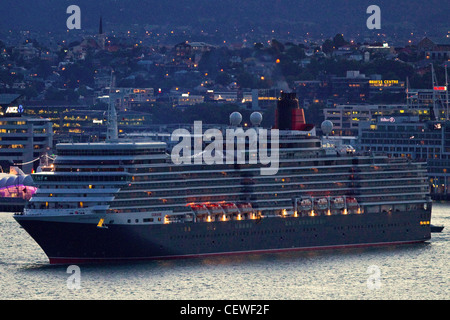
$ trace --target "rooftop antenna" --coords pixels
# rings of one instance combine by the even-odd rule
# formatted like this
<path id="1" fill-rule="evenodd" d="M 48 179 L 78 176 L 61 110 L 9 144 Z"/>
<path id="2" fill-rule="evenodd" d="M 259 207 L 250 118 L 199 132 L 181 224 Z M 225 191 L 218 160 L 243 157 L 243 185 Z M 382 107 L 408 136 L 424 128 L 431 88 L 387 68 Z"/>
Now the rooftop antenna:
<path id="1" fill-rule="evenodd" d="M 118 134 L 117 115 L 115 107 L 115 103 L 112 100 L 112 91 L 115 86 L 114 81 L 115 83 L 114 71 L 111 72 L 111 77 L 109 93 L 109 104 L 108 111 L 107 130 L 107 134 L 106 141 L 109 142 L 117 142 L 118 140 Z"/>

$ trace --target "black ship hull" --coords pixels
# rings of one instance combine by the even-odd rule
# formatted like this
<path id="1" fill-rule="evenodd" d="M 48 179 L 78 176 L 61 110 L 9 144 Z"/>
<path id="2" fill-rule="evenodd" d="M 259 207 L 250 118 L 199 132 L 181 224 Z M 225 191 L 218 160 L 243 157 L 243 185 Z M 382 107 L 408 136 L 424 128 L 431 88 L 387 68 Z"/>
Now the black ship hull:
<path id="1" fill-rule="evenodd" d="M 303 217 L 267 217 L 262 219 L 235 221 L 200 223 L 178 223 L 154 225 L 136 224 L 112 224 L 99 228 L 96 223 L 85 221 L 70 222 L 66 221 L 55 221 L 47 218 L 16 215 L 16 219 L 20 224 L 42 248 L 52 264 L 62 264 L 132 260 L 184 258 L 214 255 L 240 254 L 254 252 L 267 252 L 326 249 L 348 247 L 388 245 L 421 242 L 431 239 L 430 226 L 431 211 L 416 211 L 368 214 Z"/>

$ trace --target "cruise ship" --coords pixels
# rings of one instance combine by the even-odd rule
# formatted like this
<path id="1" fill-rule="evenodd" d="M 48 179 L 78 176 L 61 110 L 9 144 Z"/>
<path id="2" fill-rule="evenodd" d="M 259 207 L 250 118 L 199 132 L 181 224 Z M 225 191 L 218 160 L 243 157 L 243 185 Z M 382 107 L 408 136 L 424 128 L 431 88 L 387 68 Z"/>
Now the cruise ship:
<path id="1" fill-rule="evenodd" d="M 279 168 L 275 175 L 261 175 L 261 163 L 227 164 L 174 164 L 165 142 L 118 139 L 114 121 L 110 121 L 106 142 L 90 143 L 58 144 L 56 158 L 51 169 L 35 173 L 33 177 L 38 189 L 23 212 L 14 216 L 17 221 L 40 246 L 48 257 L 51 264 L 59 264 L 183 258 L 223 255 L 402 244 L 423 242 L 430 239 L 431 200 L 425 163 L 415 163 L 407 159 L 391 159 L 385 156 L 323 146 L 321 137 L 316 136 L 314 127 L 304 123 L 304 114 L 294 93 L 283 93 L 278 102 L 275 127 L 279 133 Z M 260 114 L 255 114 L 253 126 L 260 125 Z"/>

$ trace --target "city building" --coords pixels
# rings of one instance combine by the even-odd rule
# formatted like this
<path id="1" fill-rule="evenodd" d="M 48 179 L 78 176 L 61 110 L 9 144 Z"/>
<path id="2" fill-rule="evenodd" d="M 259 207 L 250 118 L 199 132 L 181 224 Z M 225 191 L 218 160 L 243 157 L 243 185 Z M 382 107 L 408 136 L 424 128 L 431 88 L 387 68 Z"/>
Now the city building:
<path id="1" fill-rule="evenodd" d="M 369 81 L 370 95 L 371 97 L 377 94 L 380 94 L 385 92 L 395 94 L 404 93 L 405 91 L 405 83 L 406 82 L 393 79 L 371 79 Z"/>
<path id="2" fill-rule="evenodd" d="M 229 91 L 227 92 L 224 91 L 220 92 L 214 92 L 214 101 L 221 103 L 219 102 L 235 103 L 237 100 L 238 102 L 238 92 L 236 91 Z"/>
<path id="3" fill-rule="evenodd" d="M 386 154 L 390 157 L 405 157 L 413 160 L 427 162 L 429 181 L 430 179 L 431 194 L 434 199 L 450 199 L 450 121 L 420 121 L 418 116 L 394 116 L 388 117 L 382 116 L 378 116 L 376 122 L 366 122 L 361 124 L 359 128 L 359 138 L 356 146 L 359 151 L 369 151 Z"/>
<path id="4" fill-rule="evenodd" d="M 35 48 L 33 43 L 29 42 L 24 44 L 14 47 L 12 51 L 14 55 L 15 54 L 18 55 L 23 59 L 26 61 L 30 61 L 34 58 L 39 57 L 40 51 L 39 49 Z"/>
<path id="5" fill-rule="evenodd" d="M 233 91 L 207 92 L 205 97 L 205 101 L 207 101 L 209 95 L 212 99 L 212 101 L 219 103 L 233 103 L 240 104 L 244 105 L 247 109 L 258 110 L 265 110 L 272 107 L 275 107 L 278 100 L 280 96 L 282 90 L 278 89 L 253 89 L 250 91 L 239 91 L 241 90 Z"/>
<path id="6" fill-rule="evenodd" d="M 254 89 L 249 93 L 244 93 L 243 102 L 250 102 L 251 100 L 253 110 L 265 110 L 272 107 L 272 108 L 276 107 L 277 102 L 281 95 L 281 89 Z"/>
<path id="7" fill-rule="evenodd" d="M 417 110 L 419 114 L 423 114 L 427 115 L 428 120 L 445 120 L 449 118 L 448 96 L 446 89 L 446 86 L 436 86 L 432 89 L 408 89 L 406 93 L 407 97 L 407 105 L 408 109 L 413 110 Z"/>
<path id="8" fill-rule="evenodd" d="M 3 101 L 1 102 L 0 121 L 0 164 L 4 170 L 8 170 L 12 166 L 16 166 L 22 170 L 25 174 L 29 174 L 38 167 L 40 158 L 46 154 L 51 152 L 53 145 L 53 137 L 52 124 L 49 119 L 28 117 L 23 115 L 25 108 L 21 105 L 16 105 L 17 98 L 11 101 L 9 105 L 4 105 L 5 97 L 0 97 Z"/>
<path id="9" fill-rule="evenodd" d="M 294 89 L 298 96 L 301 100 L 299 101 L 303 106 L 305 108 L 314 103 L 321 103 L 328 104 L 329 100 L 328 101 L 329 95 L 329 87 L 327 81 L 317 80 L 302 80 L 300 81 L 294 81 Z"/>
<path id="10" fill-rule="evenodd" d="M 369 85 L 370 78 L 363 74 L 358 71 L 347 71 L 346 76 L 344 77 L 338 77 L 334 76 L 330 78 L 330 84 L 331 98 L 337 103 L 345 104 L 346 103 L 362 103 L 366 102 L 369 98 L 370 90 L 370 83 Z"/>
<path id="11" fill-rule="evenodd" d="M 425 37 L 417 44 L 418 50 L 425 55 L 426 59 L 437 60 L 446 60 L 450 58 L 450 39 L 447 37 L 439 39 L 430 39 L 429 37 Z"/>
<path id="12" fill-rule="evenodd" d="M 97 101 L 109 104 L 110 100 L 114 103 L 117 110 L 125 111 L 136 107 L 140 107 L 146 105 L 150 105 L 150 103 L 156 101 L 153 88 L 142 88 L 114 87 L 110 93 L 110 87 L 107 87 L 98 92 Z"/>
<path id="13" fill-rule="evenodd" d="M 358 136 L 360 124 L 370 122 L 376 120 L 376 116 L 388 116 L 396 114 L 403 114 L 407 108 L 407 106 L 402 104 L 384 105 L 379 104 L 377 105 L 361 105 L 338 105 L 334 107 L 324 109 L 323 112 L 325 120 L 330 120 L 333 124 L 333 134 L 340 136 Z"/>
<path id="14" fill-rule="evenodd" d="M 107 122 L 106 110 L 101 108 L 93 109 L 90 105 L 66 104 L 33 104 L 29 102 L 24 109 L 24 114 L 31 117 L 45 117 L 51 121 L 53 129 L 53 144 L 68 142 L 84 142 L 101 141 L 105 139 L 106 135 L 106 120 Z M 121 133 L 132 132 L 138 132 L 147 128 L 152 122 L 150 114 L 132 110 L 118 111 L 118 119 L 119 129 Z"/>
<path id="15" fill-rule="evenodd" d="M 395 48 L 391 46 L 388 43 L 384 42 L 382 43 L 378 43 L 366 45 L 361 45 L 359 49 L 370 53 L 379 53 L 385 55 L 387 55 L 395 53 Z"/>
<path id="16" fill-rule="evenodd" d="M 188 93 L 184 93 L 178 96 L 177 106 L 190 106 L 202 103 L 204 102 L 204 96 L 200 95 L 192 95 Z"/>

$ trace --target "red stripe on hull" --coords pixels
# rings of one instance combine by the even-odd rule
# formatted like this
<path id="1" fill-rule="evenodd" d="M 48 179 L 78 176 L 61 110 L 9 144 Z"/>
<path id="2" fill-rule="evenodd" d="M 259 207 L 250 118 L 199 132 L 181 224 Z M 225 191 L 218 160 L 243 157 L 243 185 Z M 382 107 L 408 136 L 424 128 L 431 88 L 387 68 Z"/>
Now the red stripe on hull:
<path id="1" fill-rule="evenodd" d="M 430 239 L 424 239 L 424 240 L 389 242 L 381 243 L 359 244 L 354 244 L 330 246 L 295 248 L 272 249 L 262 250 L 241 251 L 231 252 L 214 253 L 196 254 L 180 255 L 166 256 L 144 257 L 116 258 L 69 258 L 49 257 L 50 264 L 76 264 L 97 263 L 118 262 L 135 261 L 158 260 L 166 260 L 183 259 L 198 258 L 216 256 L 227 256 L 248 254 L 255 253 L 277 253 L 297 251 L 303 251 L 326 250 L 335 249 L 352 248 L 371 247 L 382 246 L 399 245 L 421 243 Z"/>

